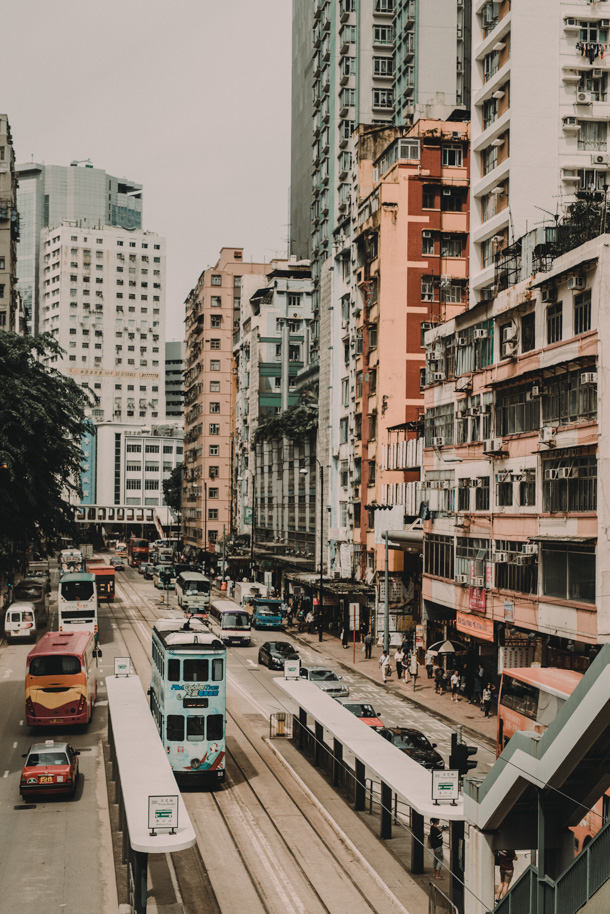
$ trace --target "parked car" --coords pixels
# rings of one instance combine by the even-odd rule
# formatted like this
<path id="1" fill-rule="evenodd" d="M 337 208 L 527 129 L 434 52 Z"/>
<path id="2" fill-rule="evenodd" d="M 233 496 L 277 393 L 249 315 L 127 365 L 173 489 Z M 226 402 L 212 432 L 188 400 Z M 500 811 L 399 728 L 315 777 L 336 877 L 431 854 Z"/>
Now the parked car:
<path id="1" fill-rule="evenodd" d="M 319 666 L 301 666 L 300 673 L 301 677 L 310 681 L 332 697 L 349 697 L 349 688 L 342 683 L 342 677 L 337 675 L 335 672 L 327 668 Z"/>
<path id="2" fill-rule="evenodd" d="M 262 665 L 266 665 L 271 669 L 284 669 L 284 660 L 294 660 L 299 659 L 299 653 L 289 642 L 283 641 L 267 641 L 259 648 L 258 655 L 258 663 Z"/>
<path id="3" fill-rule="evenodd" d="M 141 563 L 140 568 L 144 578 L 148 580 L 152 580 L 154 574 L 155 566 L 154 564 L 149 562 L 150 563 Z"/>
<path id="4" fill-rule="evenodd" d="M 383 738 L 391 742 L 398 748 L 427 769 L 441 770 L 445 768 L 445 763 L 442 757 L 436 750 L 436 744 L 430 742 L 426 736 L 417 729 L 402 727 L 383 728 L 378 731 Z"/>
<path id="5" fill-rule="evenodd" d="M 117 570 L 125 570 L 125 563 L 122 557 L 115 556 L 110 558 L 110 565 L 114 567 L 116 571 Z"/>
<path id="6" fill-rule="evenodd" d="M 281 609 L 262 604 L 257 605 L 258 601 L 255 601 L 254 609 L 252 617 L 252 627 L 255 629 L 282 629 L 282 620 Z"/>
<path id="7" fill-rule="evenodd" d="M 346 701 L 341 700 L 339 703 L 349 711 L 356 716 L 366 724 L 372 727 L 381 728 L 385 726 L 373 708 L 371 704 L 362 702 Z"/>
<path id="8" fill-rule="evenodd" d="M 51 739 L 42 742 L 33 744 L 24 756 L 26 760 L 21 773 L 20 784 L 20 794 L 24 798 L 34 795 L 74 794 L 79 776 L 79 766 L 78 757 L 80 753 L 66 742 L 58 742 Z"/>

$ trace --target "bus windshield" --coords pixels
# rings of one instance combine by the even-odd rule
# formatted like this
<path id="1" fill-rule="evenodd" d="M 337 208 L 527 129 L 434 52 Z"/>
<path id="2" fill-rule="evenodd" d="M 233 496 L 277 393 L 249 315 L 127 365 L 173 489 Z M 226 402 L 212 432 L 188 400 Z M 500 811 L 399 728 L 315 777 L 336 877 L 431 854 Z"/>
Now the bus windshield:
<path id="1" fill-rule="evenodd" d="M 94 582 L 90 581 L 63 581 L 61 584 L 61 594 L 63 599 L 69 602 L 90 600 L 94 594 Z"/>
<path id="2" fill-rule="evenodd" d="M 225 629 L 250 628 L 250 620 L 247 613 L 227 613 L 223 615 L 222 622 L 222 628 Z"/>
<path id="3" fill-rule="evenodd" d="M 210 589 L 210 585 L 208 581 L 189 581 L 185 582 L 183 591 L 185 595 L 189 594 L 208 593 Z"/>
<path id="4" fill-rule="evenodd" d="M 46 676 L 73 675 L 81 672 L 81 664 L 78 657 L 63 655 L 51 655 L 47 656 L 35 657 L 30 661 L 29 672 L 31 676 Z"/>

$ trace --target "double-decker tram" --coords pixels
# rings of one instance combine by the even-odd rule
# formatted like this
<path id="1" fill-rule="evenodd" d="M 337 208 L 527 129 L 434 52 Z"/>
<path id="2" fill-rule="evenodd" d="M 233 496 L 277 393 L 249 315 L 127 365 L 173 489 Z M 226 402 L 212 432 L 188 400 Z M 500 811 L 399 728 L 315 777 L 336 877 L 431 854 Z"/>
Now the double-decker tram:
<path id="1" fill-rule="evenodd" d="M 97 694 L 97 666 L 96 659 L 101 653 L 96 647 L 94 634 L 87 631 L 47 632 L 28 654 L 25 681 L 26 722 L 30 726 L 64 726 L 68 724 L 87 724 L 91 719 Z"/>
<path id="2" fill-rule="evenodd" d="M 182 783 L 223 782 L 225 775 L 226 673 L 226 649 L 222 642 L 207 629 L 200 620 L 193 618 L 186 620 L 171 618 L 156 620 L 152 636 L 152 671 L 150 695 L 151 711 L 174 774 Z"/>
<path id="3" fill-rule="evenodd" d="M 58 631 L 87 630 L 97 635 L 98 629 L 98 606 L 95 575 L 91 573 L 66 573 L 60 580 L 58 588 Z"/>
<path id="4" fill-rule="evenodd" d="M 149 540 L 132 536 L 129 540 L 127 546 L 127 556 L 129 567 L 138 567 L 140 564 L 148 562 L 149 556 Z"/>

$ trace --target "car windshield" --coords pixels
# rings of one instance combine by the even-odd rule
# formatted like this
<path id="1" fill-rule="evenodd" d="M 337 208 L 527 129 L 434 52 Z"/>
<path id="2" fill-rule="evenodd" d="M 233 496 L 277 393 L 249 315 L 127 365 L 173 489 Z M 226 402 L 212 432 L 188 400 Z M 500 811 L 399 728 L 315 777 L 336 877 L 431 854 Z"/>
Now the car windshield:
<path id="1" fill-rule="evenodd" d="M 399 748 L 424 750 L 428 751 L 433 748 L 427 738 L 422 734 L 414 732 L 408 733 L 404 732 L 395 734 L 394 742 Z"/>
<path id="2" fill-rule="evenodd" d="M 313 681 L 322 681 L 326 682 L 333 681 L 338 681 L 338 676 L 333 672 L 329 670 L 311 670 L 309 678 Z"/>
<path id="3" fill-rule="evenodd" d="M 293 653 L 294 649 L 291 644 L 284 642 L 271 643 L 270 648 L 279 653 Z"/>
<path id="4" fill-rule="evenodd" d="M 26 766 L 30 767 L 45 766 L 70 765 L 70 762 L 65 751 L 49 750 L 30 753 L 26 761 Z"/>
<path id="5" fill-rule="evenodd" d="M 360 717 L 365 718 L 376 718 L 377 715 L 373 708 L 370 704 L 352 704 L 346 706 L 350 711 Z"/>

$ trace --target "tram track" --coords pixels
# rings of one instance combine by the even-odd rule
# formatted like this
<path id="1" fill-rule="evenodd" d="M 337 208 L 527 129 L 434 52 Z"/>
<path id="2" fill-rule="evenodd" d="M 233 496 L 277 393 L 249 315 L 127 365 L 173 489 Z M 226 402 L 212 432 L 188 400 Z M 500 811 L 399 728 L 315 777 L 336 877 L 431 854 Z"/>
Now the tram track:
<path id="1" fill-rule="evenodd" d="M 184 877 L 191 874 L 191 867 L 177 864 L 174 870 L 188 913 L 246 910 L 251 914 L 336 914 L 349 910 L 351 914 L 406 912 L 399 900 L 372 870 L 361 865 L 348 838 L 332 825 L 332 814 L 324 815 L 303 783 L 291 775 L 289 766 L 280 762 L 266 739 L 267 723 L 260 714 L 243 709 L 243 696 L 229 698 L 227 710 L 227 781 L 214 790 L 183 790 L 183 798 L 198 837 L 200 864 L 221 906 L 216 908 L 213 897 L 193 896 L 192 887 L 184 884 Z M 151 633 L 154 623 L 169 607 L 156 605 L 124 578 L 119 584 L 120 603 L 107 605 L 144 683 L 150 671 Z"/>

